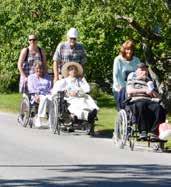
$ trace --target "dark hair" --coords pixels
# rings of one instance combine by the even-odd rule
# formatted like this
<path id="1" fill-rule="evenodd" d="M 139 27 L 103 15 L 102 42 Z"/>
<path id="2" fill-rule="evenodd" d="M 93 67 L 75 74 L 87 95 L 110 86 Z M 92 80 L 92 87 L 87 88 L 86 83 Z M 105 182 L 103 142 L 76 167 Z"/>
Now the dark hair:
<path id="1" fill-rule="evenodd" d="M 134 51 L 135 44 L 134 43 L 132 40 L 129 40 L 125 41 L 122 45 L 120 51 L 120 53 L 125 59 L 126 55 L 125 50 L 129 48 L 130 49 L 133 51 Z M 132 58 L 134 54 L 133 52 L 132 56 Z"/>
<path id="2" fill-rule="evenodd" d="M 148 68 L 148 65 L 144 63 L 139 63 L 138 65 L 137 63 L 137 68 Z"/>

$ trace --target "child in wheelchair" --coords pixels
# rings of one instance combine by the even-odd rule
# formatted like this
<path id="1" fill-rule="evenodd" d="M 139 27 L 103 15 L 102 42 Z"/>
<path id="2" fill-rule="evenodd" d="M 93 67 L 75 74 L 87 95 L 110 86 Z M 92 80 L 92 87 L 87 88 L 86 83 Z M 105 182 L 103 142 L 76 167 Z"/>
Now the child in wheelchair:
<path id="1" fill-rule="evenodd" d="M 127 82 L 126 90 L 129 98 L 130 97 L 131 98 L 129 102 L 129 106 L 131 109 L 136 119 L 136 123 L 138 124 L 138 129 L 140 133 L 140 139 L 146 140 L 149 133 L 151 141 L 155 141 L 159 140 L 158 134 L 159 136 L 158 128 L 161 123 L 165 122 L 166 118 L 166 114 L 165 110 L 161 105 L 159 96 L 155 89 L 153 82 L 148 78 L 148 66 L 143 63 L 139 63 L 141 64 L 138 64 L 136 72 L 131 73 L 128 75 Z"/>
<path id="2" fill-rule="evenodd" d="M 64 78 L 55 82 L 54 86 L 52 90 L 52 95 L 58 94 L 56 93 L 60 91 L 65 91 L 65 100 L 67 101 L 68 105 L 68 109 L 71 115 L 75 118 L 79 120 L 84 120 L 89 122 L 90 123 L 94 123 L 95 117 L 96 119 L 97 112 L 99 108 L 95 102 L 88 93 L 90 92 L 90 87 L 86 80 L 83 76 L 83 70 L 82 66 L 78 63 L 74 62 L 67 62 L 69 63 L 65 63 L 62 69 L 62 74 Z"/>

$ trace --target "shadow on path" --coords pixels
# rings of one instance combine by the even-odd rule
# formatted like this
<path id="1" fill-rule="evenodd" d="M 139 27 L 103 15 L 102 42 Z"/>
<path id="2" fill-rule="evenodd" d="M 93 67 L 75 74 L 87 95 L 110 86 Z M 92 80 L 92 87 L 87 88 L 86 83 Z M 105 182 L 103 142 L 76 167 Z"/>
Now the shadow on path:
<path id="1" fill-rule="evenodd" d="M 146 187 L 150 186 L 151 187 L 159 187 L 157 186 L 164 187 L 171 186 L 171 166 L 157 165 L 103 165 L 98 165 L 0 165 L 0 169 L 3 168 L 13 169 L 18 168 L 22 170 L 31 168 L 35 169 L 44 170 L 56 177 L 49 177 L 41 179 L 37 178 L 30 180 L 0 180 L 0 186 L 10 186 L 14 187 L 25 186 L 34 186 L 38 187 L 59 186 L 81 186 L 114 187 L 112 186 L 121 187 L 125 186 L 132 187 L 136 186 L 141 187 L 145 186 Z"/>

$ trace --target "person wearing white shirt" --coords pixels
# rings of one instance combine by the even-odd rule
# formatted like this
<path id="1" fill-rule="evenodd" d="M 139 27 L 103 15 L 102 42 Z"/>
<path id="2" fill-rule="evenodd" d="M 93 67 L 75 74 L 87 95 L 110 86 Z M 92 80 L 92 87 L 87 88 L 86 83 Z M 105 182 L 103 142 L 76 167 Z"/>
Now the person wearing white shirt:
<path id="1" fill-rule="evenodd" d="M 66 98 L 68 103 L 70 104 L 68 108 L 69 112 L 75 116 L 80 120 L 86 120 L 91 123 L 94 119 L 96 116 L 99 109 L 99 108 L 95 102 L 90 95 L 86 94 L 90 92 L 90 87 L 86 80 L 83 76 L 83 70 L 82 66 L 78 63 L 74 62 L 69 62 L 65 64 L 64 65 L 62 69 L 62 74 L 64 78 L 55 82 L 55 83 L 52 90 L 52 95 L 58 94 L 56 93 L 60 91 L 65 91 L 66 93 Z"/>

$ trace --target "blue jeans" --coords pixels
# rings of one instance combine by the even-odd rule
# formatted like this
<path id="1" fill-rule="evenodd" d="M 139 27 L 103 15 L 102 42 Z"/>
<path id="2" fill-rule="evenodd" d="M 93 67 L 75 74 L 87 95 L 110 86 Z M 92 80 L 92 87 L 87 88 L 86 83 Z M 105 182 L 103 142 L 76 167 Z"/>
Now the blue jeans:
<path id="1" fill-rule="evenodd" d="M 125 108 L 125 104 L 123 104 L 123 102 L 126 98 L 126 88 L 124 87 L 118 92 L 113 90 L 114 98 L 116 100 L 117 108 L 118 111 L 121 109 Z"/>

